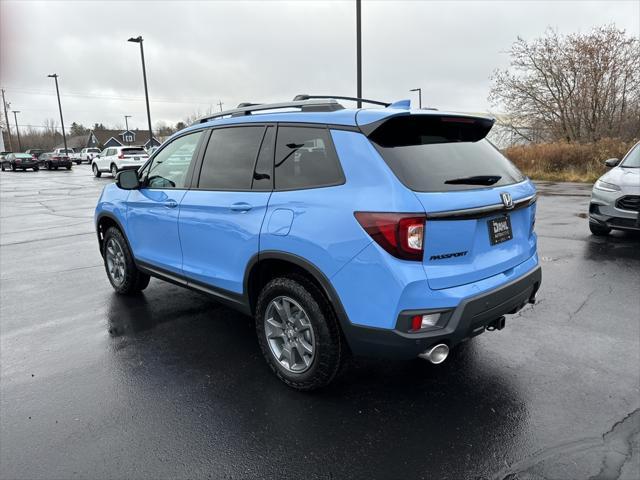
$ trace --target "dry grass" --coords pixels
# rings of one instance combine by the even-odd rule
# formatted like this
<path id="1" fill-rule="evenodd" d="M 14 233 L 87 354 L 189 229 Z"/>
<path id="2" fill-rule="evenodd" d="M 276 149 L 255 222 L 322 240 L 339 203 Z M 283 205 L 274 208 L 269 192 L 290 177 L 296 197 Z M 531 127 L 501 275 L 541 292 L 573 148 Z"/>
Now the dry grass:
<path id="1" fill-rule="evenodd" d="M 605 160 L 613 157 L 622 158 L 635 142 L 616 139 L 603 139 L 597 142 L 581 144 L 560 142 L 555 143 L 533 144 L 511 147 L 504 150 L 505 155 L 519 167 L 526 175 L 535 180 L 582 182 L 594 183 L 607 169 L 604 164 Z"/>

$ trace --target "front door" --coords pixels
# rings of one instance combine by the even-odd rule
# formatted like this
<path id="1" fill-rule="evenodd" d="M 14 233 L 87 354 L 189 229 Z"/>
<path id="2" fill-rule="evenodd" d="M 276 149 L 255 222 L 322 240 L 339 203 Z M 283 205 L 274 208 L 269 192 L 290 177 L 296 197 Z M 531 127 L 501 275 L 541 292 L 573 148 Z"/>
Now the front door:
<path id="1" fill-rule="evenodd" d="M 182 274 L 182 253 L 178 231 L 178 223 L 179 205 L 187 190 L 192 164 L 195 158 L 203 132 L 199 131 L 178 137 L 165 146 L 154 158 L 151 164 L 144 169 L 141 189 L 131 191 L 127 201 L 127 215 L 129 240 L 135 259 L 175 273 Z"/>

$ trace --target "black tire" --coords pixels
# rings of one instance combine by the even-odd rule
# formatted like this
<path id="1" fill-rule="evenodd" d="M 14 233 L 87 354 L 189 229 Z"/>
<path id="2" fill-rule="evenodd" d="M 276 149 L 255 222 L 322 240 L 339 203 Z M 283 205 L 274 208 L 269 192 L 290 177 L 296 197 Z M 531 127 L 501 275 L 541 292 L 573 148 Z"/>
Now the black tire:
<path id="1" fill-rule="evenodd" d="M 118 170 L 117 166 L 115 164 L 111 164 L 110 169 L 111 174 L 114 179 L 117 176 Z"/>
<path id="2" fill-rule="evenodd" d="M 611 229 L 607 227 L 594 223 L 590 222 L 589 225 L 590 230 L 593 235 L 598 236 L 607 236 L 611 231 Z"/>
<path id="3" fill-rule="evenodd" d="M 5 167 L 3 163 L 1 166 L 1 170 L 4 171 L 5 171 Z"/>
<path id="4" fill-rule="evenodd" d="M 39 171 L 39 167 L 35 166 L 37 167 L 33 167 L 33 171 L 35 172 Z"/>
<path id="5" fill-rule="evenodd" d="M 96 178 L 100 178 L 101 177 L 101 173 L 96 164 L 94 162 L 92 165 L 92 169 L 93 173 Z"/>
<path id="6" fill-rule="evenodd" d="M 58 170 L 59 167 L 57 165 L 53 167 L 55 169 L 53 170 Z"/>
<path id="7" fill-rule="evenodd" d="M 45 165 L 46 169 L 48 170 L 52 170 L 52 166 L 50 162 L 46 162 Z"/>
<path id="8" fill-rule="evenodd" d="M 15 172 L 16 171 L 17 171 L 16 165 L 15 164 L 11 164 L 11 170 Z"/>
<path id="9" fill-rule="evenodd" d="M 67 171 L 68 170 L 71 170 L 72 166 L 70 165 L 66 166 Z"/>
<path id="10" fill-rule="evenodd" d="M 127 295 L 136 294 L 145 289 L 148 285 L 150 280 L 150 276 L 140 271 L 136 266 L 127 242 L 121 231 L 117 227 L 112 227 L 107 230 L 104 237 L 103 256 L 105 268 L 107 276 L 115 291 L 119 294 Z M 106 249 L 111 241 L 115 241 L 120 247 L 124 255 L 124 280 L 120 283 L 115 280 L 110 273 L 107 261 L 107 253 Z"/>
<path id="11" fill-rule="evenodd" d="M 275 375 L 286 384 L 294 389 L 306 391 L 317 389 L 328 385 L 335 377 L 341 369 L 347 355 L 346 346 L 336 316 L 333 309 L 324 295 L 314 284 L 303 277 L 294 276 L 273 279 L 263 288 L 257 300 L 255 320 L 256 330 L 259 344 L 264 357 Z M 312 327 L 315 343 L 315 355 L 308 369 L 301 373 L 294 373 L 288 370 L 277 360 L 268 343 L 265 325 L 265 316 L 267 308 L 272 300 L 281 296 L 285 296 L 295 300 L 304 310 Z"/>

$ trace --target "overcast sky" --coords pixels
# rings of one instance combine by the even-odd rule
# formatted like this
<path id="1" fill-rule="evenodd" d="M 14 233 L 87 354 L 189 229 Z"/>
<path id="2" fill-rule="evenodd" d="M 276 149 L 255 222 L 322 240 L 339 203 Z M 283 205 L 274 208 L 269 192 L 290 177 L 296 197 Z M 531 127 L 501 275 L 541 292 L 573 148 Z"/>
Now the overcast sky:
<path id="1" fill-rule="evenodd" d="M 355 95 L 355 1 L 255 1 L 251 2 L 229 1 L 80 1 L 0 1 L 0 81 L 13 110 L 19 110 L 19 125 L 43 125 L 45 118 L 59 120 L 53 81 L 46 75 L 58 72 L 66 127 L 74 121 L 88 125 L 98 122 L 122 128 L 124 115 L 131 115 L 130 127 L 146 128 L 146 118 L 139 46 L 125 41 L 131 36 L 143 35 L 153 124 L 159 121 L 174 123 L 198 112 L 204 113 L 222 100 L 225 109 L 244 101 L 260 102 L 289 100 L 299 93 Z M 588 31 L 594 26 L 612 23 L 636 36 L 640 35 L 640 1 L 364 1 L 362 9 L 363 41 L 363 96 L 389 100 L 416 98 L 408 89 L 422 86 L 424 104 L 443 109 L 481 112 L 490 108 L 487 98 L 493 69 L 508 65 L 506 51 L 518 35 L 530 40 L 541 35 L 548 26 L 565 33 Z"/>

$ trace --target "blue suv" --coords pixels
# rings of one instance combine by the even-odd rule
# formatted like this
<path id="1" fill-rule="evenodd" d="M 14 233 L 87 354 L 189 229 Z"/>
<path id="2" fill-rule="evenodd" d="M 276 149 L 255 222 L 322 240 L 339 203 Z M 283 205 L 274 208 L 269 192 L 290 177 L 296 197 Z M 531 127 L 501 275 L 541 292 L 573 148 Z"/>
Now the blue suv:
<path id="1" fill-rule="evenodd" d="M 408 100 L 389 104 L 366 100 L 377 108 L 346 109 L 337 100 L 353 98 L 302 95 L 284 104 L 241 104 L 239 108 L 206 118 L 169 138 L 140 169 L 120 172 L 115 183 L 105 187 L 94 212 L 99 244 L 110 283 L 120 295 L 141 292 L 152 276 L 212 295 L 224 303 L 254 317 L 259 344 L 269 366 L 282 381 L 296 389 L 309 390 L 329 384 L 349 354 L 426 359 L 436 364 L 444 361 L 452 347 L 484 331 L 504 328 L 504 317 L 533 302 L 541 281 L 535 231 L 536 187 L 485 138 L 494 123 L 490 118 L 429 110 L 410 110 Z"/>

